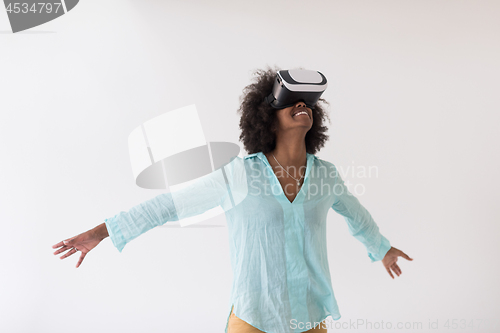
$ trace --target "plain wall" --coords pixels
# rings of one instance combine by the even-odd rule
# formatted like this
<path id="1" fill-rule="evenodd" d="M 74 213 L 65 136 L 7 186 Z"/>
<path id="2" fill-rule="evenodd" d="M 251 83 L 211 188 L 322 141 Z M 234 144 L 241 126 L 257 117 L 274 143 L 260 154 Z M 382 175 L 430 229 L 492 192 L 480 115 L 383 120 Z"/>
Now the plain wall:
<path id="1" fill-rule="evenodd" d="M 498 1 L 254 1 L 82 1 L 65 16 L 24 32 L 11 34 L 6 11 L 0 9 L 0 218 L 2 229 L 0 247 L 0 332 L 224 332 L 232 277 L 229 259 L 228 235 L 223 214 L 204 223 L 221 227 L 203 228 L 156 228 L 135 239 L 120 254 L 108 238 L 87 255 L 80 268 L 75 268 L 79 253 L 61 261 L 50 246 L 96 226 L 106 219 L 163 192 L 136 187 L 132 174 L 126 141 L 130 132 L 145 121 L 176 108 L 196 103 L 207 141 L 227 141 L 239 144 L 239 95 L 252 78 L 252 70 L 275 64 L 283 69 L 298 67 L 319 70 L 328 78 L 329 86 L 323 97 L 330 102 L 329 141 L 316 156 L 336 164 L 346 180 L 365 189 L 357 198 L 371 212 L 381 231 L 394 246 L 414 258 L 414 262 L 398 259 L 403 275 L 392 280 L 380 262 L 371 263 L 362 244 L 349 234 L 345 220 L 332 210 L 328 217 L 328 254 L 333 286 L 344 324 L 364 320 L 380 323 L 423 323 L 419 331 L 495 332 L 493 328 L 481 330 L 482 320 L 493 322 L 499 311 L 499 235 L 499 111 L 500 5 Z M 348 169 L 375 166 L 379 174 L 364 178 L 351 174 Z M 447 319 L 472 322 L 474 326 L 455 330 L 445 328 Z M 361 325 L 338 330 L 362 332 L 366 327 Z M 438 321 L 439 329 L 428 328 L 429 323 Z"/>

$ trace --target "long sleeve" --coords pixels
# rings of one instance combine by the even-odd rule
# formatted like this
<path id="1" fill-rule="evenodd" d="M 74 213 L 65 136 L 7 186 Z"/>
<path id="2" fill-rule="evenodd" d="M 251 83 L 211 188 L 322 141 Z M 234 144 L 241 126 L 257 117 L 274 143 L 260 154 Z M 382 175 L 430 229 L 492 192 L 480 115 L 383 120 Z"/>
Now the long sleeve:
<path id="1" fill-rule="evenodd" d="M 177 221 L 178 217 L 176 212 L 171 193 L 164 193 L 137 205 L 126 211 L 122 211 L 110 218 L 105 219 L 106 228 L 114 246 L 121 252 L 126 244 L 140 235 L 157 226 L 162 225 L 168 221 Z"/>
<path id="2" fill-rule="evenodd" d="M 181 219 L 201 214 L 214 207 L 221 205 L 225 211 L 235 205 L 231 186 L 235 178 L 239 179 L 240 175 L 234 172 L 235 165 L 243 163 L 236 157 L 233 161 L 207 175 L 198 178 L 187 186 L 173 192 L 165 193 L 132 207 L 129 211 L 123 211 L 110 218 L 105 219 L 105 223 L 114 246 L 121 252 L 126 244 L 140 235 L 155 227 L 162 225 L 169 221 L 177 221 Z"/>
<path id="3" fill-rule="evenodd" d="M 361 242 L 366 248 L 371 262 L 382 260 L 391 247 L 390 242 L 380 233 L 377 225 L 371 215 L 355 196 L 348 190 L 339 174 L 335 169 L 336 173 L 334 189 L 333 193 L 335 198 L 334 202 L 331 207 L 335 211 L 343 216 L 348 225 L 349 233 Z"/>

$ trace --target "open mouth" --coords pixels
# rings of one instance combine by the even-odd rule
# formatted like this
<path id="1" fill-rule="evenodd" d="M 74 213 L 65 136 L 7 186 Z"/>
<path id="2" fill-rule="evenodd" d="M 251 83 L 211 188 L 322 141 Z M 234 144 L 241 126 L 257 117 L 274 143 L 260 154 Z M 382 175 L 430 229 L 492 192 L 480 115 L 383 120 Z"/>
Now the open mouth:
<path id="1" fill-rule="evenodd" d="M 297 117 L 303 115 L 304 115 L 308 117 L 309 117 L 308 113 L 305 111 L 299 111 L 292 115 L 292 117 Z"/>

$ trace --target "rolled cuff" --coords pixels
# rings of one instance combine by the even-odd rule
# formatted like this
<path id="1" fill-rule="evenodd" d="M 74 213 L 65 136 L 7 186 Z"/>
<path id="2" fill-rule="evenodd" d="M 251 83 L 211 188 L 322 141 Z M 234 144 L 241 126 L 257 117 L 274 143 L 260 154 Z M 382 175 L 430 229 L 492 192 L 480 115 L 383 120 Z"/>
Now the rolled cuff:
<path id="1" fill-rule="evenodd" d="M 116 215 L 110 218 L 105 219 L 105 224 L 108 231 L 109 236 L 112 241 L 113 244 L 118 250 L 121 253 L 126 243 L 126 241 L 124 235 L 123 235 L 119 226 L 116 222 L 116 219 L 118 215 L 117 213 Z"/>
<path id="2" fill-rule="evenodd" d="M 381 243 L 380 245 L 377 253 L 368 253 L 369 258 L 370 258 L 372 263 L 376 261 L 382 260 L 390 249 L 391 247 L 390 243 L 385 237 L 381 235 Z"/>

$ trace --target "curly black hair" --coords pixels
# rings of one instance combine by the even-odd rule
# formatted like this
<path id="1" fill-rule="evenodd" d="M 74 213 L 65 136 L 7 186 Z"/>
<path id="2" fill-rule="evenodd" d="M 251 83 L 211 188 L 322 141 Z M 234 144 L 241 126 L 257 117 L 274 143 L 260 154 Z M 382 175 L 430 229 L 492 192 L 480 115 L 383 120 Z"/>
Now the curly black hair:
<path id="1" fill-rule="evenodd" d="M 242 132 L 239 137 L 243 144 L 246 151 L 250 154 L 262 151 L 265 154 L 275 149 L 276 141 L 276 136 L 274 132 L 278 125 L 278 119 L 276 115 L 276 110 L 263 100 L 270 94 L 272 90 L 276 76 L 277 71 L 282 70 L 275 65 L 274 69 L 269 66 L 265 69 L 257 69 L 253 71 L 253 75 L 257 75 L 255 82 L 250 84 L 243 89 L 243 94 L 239 99 L 241 104 L 237 112 L 241 114 L 240 122 L 239 126 Z M 306 151 L 311 154 L 314 154 L 322 148 L 329 137 L 326 133 L 328 129 L 324 124 L 325 118 L 330 119 L 320 103 L 330 104 L 321 97 L 312 110 L 313 114 L 313 124 L 311 128 L 307 133 L 305 137 Z"/>

